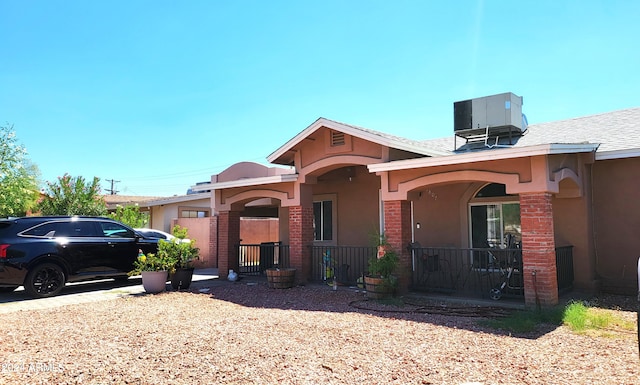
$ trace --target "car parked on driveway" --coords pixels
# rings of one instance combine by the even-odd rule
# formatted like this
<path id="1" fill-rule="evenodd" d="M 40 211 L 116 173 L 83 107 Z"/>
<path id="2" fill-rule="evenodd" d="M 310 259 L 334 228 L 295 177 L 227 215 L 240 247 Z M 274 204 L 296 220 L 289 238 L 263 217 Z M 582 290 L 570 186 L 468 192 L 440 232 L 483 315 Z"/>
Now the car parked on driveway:
<path id="1" fill-rule="evenodd" d="M 104 278 L 127 279 L 140 250 L 146 253 L 157 252 L 157 239 L 148 238 L 119 222 L 102 217 L 66 216 L 53 216 L 51 217 L 26 217 L 0 220 L 0 291 L 6 292 L 11 291 L 22 285 L 27 293 L 35 297 L 48 297 L 58 295 L 67 282 L 74 282 Z"/>
<path id="2" fill-rule="evenodd" d="M 171 240 L 178 239 L 173 235 L 168 233 L 160 230 L 145 228 L 135 228 L 134 230 L 147 238 L 158 239 L 158 240 L 163 239 L 169 241 L 173 241 Z M 184 238 L 180 240 L 183 243 L 189 243 L 191 240 Z"/>

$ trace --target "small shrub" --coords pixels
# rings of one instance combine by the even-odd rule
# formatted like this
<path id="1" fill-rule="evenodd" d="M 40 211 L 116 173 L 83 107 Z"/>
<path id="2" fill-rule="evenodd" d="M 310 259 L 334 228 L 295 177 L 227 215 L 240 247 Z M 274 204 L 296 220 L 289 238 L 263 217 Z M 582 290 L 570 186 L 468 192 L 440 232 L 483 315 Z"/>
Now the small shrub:
<path id="1" fill-rule="evenodd" d="M 587 308 L 583 303 L 579 302 L 571 302 L 566 308 L 564 312 L 563 319 L 564 324 L 568 325 L 572 330 L 576 331 L 580 331 L 584 330 L 586 326 L 586 322 Z"/>

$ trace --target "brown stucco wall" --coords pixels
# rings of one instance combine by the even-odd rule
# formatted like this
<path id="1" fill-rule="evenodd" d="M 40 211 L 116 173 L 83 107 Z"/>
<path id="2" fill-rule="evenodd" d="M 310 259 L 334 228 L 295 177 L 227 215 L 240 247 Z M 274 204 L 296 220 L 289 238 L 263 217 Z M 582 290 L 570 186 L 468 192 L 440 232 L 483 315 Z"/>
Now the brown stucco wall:
<path id="1" fill-rule="evenodd" d="M 593 197 L 596 271 L 602 283 L 602 290 L 632 294 L 637 290 L 637 260 L 640 255 L 640 158 L 629 158 L 625 159 L 597 161 L 593 167 Z"/>
<path id="2" fill-rule="evenodd" d="M 468 202 L 460 202 L 469 185 L 468 183 L 459 183 L 446 185 L 424 187 L 418 192 L 412 194 L 414 217 L 414 231 L 415 241 L 419 242 L 423 247 L 468 247 L 462 244 L 461 232 L 467 233 L 465 224 L 463 224 L 460 209 L 462 203 L 466 209 Z M 415 224 L 420 223 L 420 228 Z"/>
<path id="3" fill-rule="evenodd" d="M 210 238 L 212 233 L 211 228 L 213 217 L 207 217 L 203 218 L 179 218 L 174 220 L 173 225 L 177 224 L 188 229 L 188 238 L 195 240 L 195 244 L 199 249 L 199 260 L 195 263 L 195 267 L 201 268 L 206 267 L 216 267 L 215 254 L 212 254 Z"/>
<path id="4" fill-rule="evenodd" d="M 574 288 L 578 290 L 589 292 L 593 292 L 598 290 L 597 283 L 595 280 L 594 252 L 593 245 L 592 221 L 590 213 L 591 207 L 588 196 L 584 196 L 579 198 L 561 199 L 557 198 L 553 200 L 553 211 L 556 247 L 573 246 L 574 274 Z"/>

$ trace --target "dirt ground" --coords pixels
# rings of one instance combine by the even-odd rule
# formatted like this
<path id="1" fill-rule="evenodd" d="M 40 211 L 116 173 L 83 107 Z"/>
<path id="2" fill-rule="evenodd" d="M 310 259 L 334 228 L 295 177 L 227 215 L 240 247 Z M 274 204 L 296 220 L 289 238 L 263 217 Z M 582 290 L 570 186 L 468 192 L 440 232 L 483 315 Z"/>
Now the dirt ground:
<path id="1" fill-rule="evenodd" d="M 53 309 L 22 311 L 0 315 L 3 331 L 0 335 L 0 384 L 447 384 L 640 384 L 638 344 L 635 332 L 614 331 L 605 337 L 579 335 L 562 326 L 543 325 L 538 331 L 524 335 L 515 335 L 483 326 L 481 320 L 503 314 L 502 309 L 411 300 L 402 307 L 367 301 L 363 292 L 343 287 L 336 291 L 321 285 L 280 290 L 267 288 L 266 283 L 240 281 L 189 292 L 169 292 L 153 295 L 138 295 Z M 635 298 L 608 296 L 592 300 L 593 304 L 612 309 L 621 316 L 635 322 L 637 304 Z"/>

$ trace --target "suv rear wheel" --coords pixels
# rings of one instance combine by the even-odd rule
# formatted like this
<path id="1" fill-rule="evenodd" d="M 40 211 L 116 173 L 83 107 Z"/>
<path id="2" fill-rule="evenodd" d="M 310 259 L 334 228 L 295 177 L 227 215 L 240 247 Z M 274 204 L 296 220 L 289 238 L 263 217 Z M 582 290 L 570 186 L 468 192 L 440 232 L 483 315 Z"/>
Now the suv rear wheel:
<path id="1" fill-rule="evenodd" d="M 36 266 L 30 270 L 25 279 L 24 286 L 26 292 L 30 295 L 36 297 L 49 297 L 57 295 L 64 287 L 65 283 L 65 275 L 62 269 L 57 265 L 53 263 L 44 263 Z"/>

